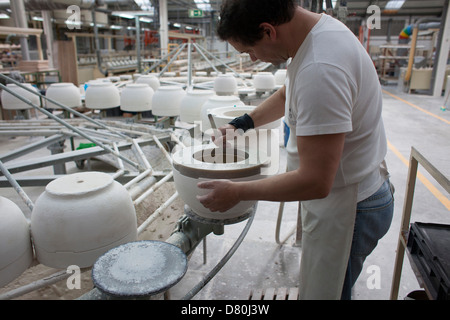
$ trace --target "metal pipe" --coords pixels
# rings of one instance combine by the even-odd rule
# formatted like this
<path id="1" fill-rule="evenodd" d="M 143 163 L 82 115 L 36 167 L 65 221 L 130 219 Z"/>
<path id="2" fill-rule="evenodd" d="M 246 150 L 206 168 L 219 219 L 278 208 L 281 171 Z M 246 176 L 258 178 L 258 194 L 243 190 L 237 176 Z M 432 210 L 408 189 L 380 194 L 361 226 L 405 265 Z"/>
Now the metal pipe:
<path id="1" fill-rule="evenodd" d="M 31 211 L 33 211 L 34 205 L 32 201 L 20 186 L 3 164 L 1 160 L 0 162 L 0 169 L 4 175 L 8 180 L 12 186 L 22 199 L 30 210 Z M 29 218 L 25 216 L 27 219 L 29 222 Z"/>
<path id="2" fill-rule="evenodd" d="M 163 204 L 147 219 L 138 227 L 138 235 L 142 233 L 151 223 L 155 221 L 170 204 L 178 198 L 178 192 L 176 192 Z"/>
<path id="3" fill-rule="evenodd" d="M 199 49 L 196 43 L 193 43 L 194 47 L 197 49 L 200 54 L 208 63 L 215 71 L 216 72 L 219 74 L 220 72 L 215 66 L 206 56 L 203 52 L 203 51 Z"/>
<path id="4" fill-rule="evenodd" d="M 141 148 L 135 138 L 134 140 L 133 138 L 132 142 L 138 153 L 138 154 L 144 163 L 145 167 L 148 169 L 152 170 L 152 167 L 148 161 L 146 157 Z"/>
<path id="5" fill-rule="evenodd" d="M 86 134 L 80 130 L 70 125 L 46 110 L 37 106 L 27 99 L 19 95 L 2 84 L 0 84 L 0 88 L 8 92 L 17 98 L 31 106 L 37 110 L 41 112 L 72 130 L 77 133 L 81 136 L 96 144 L 105 150 L 111 153 L 120 158 L 134 167 L 140 169 L 142 169 L 140 165 L 123 156 L 97 140 Z"/>
<path id="6" fill-rule="evenodd" d="M 167 181 L 173 177 L 173 172 L 172 172 L 168 174 L 162 179 L 149 189 L 145 192 L 138 198 L 133 202 L 135 206 L 139 204 L 147 197 L 159 188 L 163 183 Z"/>
<path id="7" fill-rule="evenodd" d="M 181 299 L 185 300 L 189 300 L 193 298 L 221 269 L 225 264 L 231 257 L 239 247 L 246 235 L 249 229 L 252 224 L 255 214 L 256 206 L 248 219 L 247 223 L 240 235 L 236 241 L 227 253 L 211 271 L 193 288 Z"/>
<path id="8" fill-rule="evenodd" d="M 153 137 L 153 138 L 156 143 L 166 157 L 168 161 L 172 164 L 172 158 L 165 148 L 164 147 L 159 140 L 154 134 Z"/>
<path id="9" fill-rule="evenodd" d="M 176 59 L 183 49 L 185 48 L 186 44 L 187 43 L 183 43 L 176 53 L 175 54 L 173 58 L 169 61 L 168 62 L 164 68 L 163 68 L 159 74 L 161 76 L 168 68 Z"/>

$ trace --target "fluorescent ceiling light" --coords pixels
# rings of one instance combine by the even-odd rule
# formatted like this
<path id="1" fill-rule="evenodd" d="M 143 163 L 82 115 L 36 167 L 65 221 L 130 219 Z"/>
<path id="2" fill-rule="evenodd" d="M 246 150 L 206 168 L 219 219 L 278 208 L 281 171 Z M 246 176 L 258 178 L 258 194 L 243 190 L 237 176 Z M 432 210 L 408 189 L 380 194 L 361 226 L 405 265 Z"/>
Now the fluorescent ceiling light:
<path id="1" fill-rule="evenodd" d="M 385 9 L 392 10 L 397 10 L 401 8 L 405 1 L 406 0 L 391 0 L 386 4 Z"/>
<path id="2" fill-rule="evenodd" d="M 134 19 L 134 15 L 125 13 L 123 12 L 112 12 L 111 15 L 123 18 L 130 19 Z"/>
<path id="3" fill-rule="evenodd" d="M 0 19 L 9 19 L 10 17 L 10 16 L 4 13 L 0 13 Z"/>
<path id="4" fill-rule="evenodd" d="M 149 23 L 153 22 L 153 19 L 147 18 L 143 18 L 143 17 L 139 19 L 140 22 Z"/>
<path id="5" fill-rule="evenodd" d="M 111 24 L 110 29 L 119 30 L 123 28 L 124 27 L 116 25 L 112 25 Z"/>

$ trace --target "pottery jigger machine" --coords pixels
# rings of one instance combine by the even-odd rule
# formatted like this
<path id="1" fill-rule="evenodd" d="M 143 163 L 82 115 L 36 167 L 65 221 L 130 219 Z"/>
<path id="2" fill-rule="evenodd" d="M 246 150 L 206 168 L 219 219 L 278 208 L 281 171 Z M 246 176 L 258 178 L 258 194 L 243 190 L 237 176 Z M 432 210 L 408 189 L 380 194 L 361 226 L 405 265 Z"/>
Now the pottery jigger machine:
<path id="1" fill-rule="evenodd" d="M 251 202 L 223 214 L 200 210 L 191 193 L 199 191 L 191 185 L 202 179 L 228 178 L 239 180 L 257 179 L 261 177 L 261 170 L 267 161 L 258 159 L 256 163 L 249 161 L 253 157 L 248 151 L 222 150 L 222 154 L 215 154 L 216 150 L 211 145 L 185 146 L 173 131 L 160 129 L 182 148 L 171 157 L 155 133 L 151 141 L 157 145 L 173 167 L 173 171 L 163 177 L 156 178 L 152 175 L 153 169 L 140 148 L 139 140 L 123 134 L 121 129 L 104 124 L 38 93 L 33 93 L 90 123 L 126 140 L 128 144 L 135 147 L 142 163 L 137 163 L 120 153 L 117 145 L 110 146 L 104 141 L 56 116 L 0 84 L 0 88 L 67 128 L 73 134 L 87 139 L 103 151 L 114 155 L 122 168 L 112 176 L 99 172 L 65 175 L 50 182 L 41 196 L 33 203 L 5 165 L 0 160 L 0 170 L 25 203 L 32 213 L 30 218 L 24 215 L 29 225 L 29 241 L 24 254 L 34 258 L 32 263 L 21 261 L 22 271 L 19 267 L 12 274 L 0 264 L 0 284 L 4 286 L 16 278 L 29 267 L 40 263 L 63 270 L 54 275 L 0 295 L 0 299 L 11 299 L 42 287 L 69 278 L 65 268 L 71 265 L 80 265 L 84 271 L 91 269 L 94 288 L 78 299 L 159 299 L 184 277 L 187 270 L 188 257 L 202 241 L 206 250 L 205 238 L 208 234 L 223 235 L 224 225 L 247 221 L 239 237 L 223 258 L 183 299 L 191 299 L 209 282 L 232 256 L 244 239 L 252 223 L 257 202 Z M 76 206 L 78 201 L 90 201 L 100 194 L 106 194 L 100 205 L 114 206 L 114 201 L 109 199 L 122 199 L 113 192 L 127 192 L 130 197 L 130 186 L 149 177 L 148 189 L 134 201 L 130 201 L 115 217 L 120 226 L 112 230 L 99 241 L 92 235 L 92 241 L 76 244 L 80 246 L 76 251 L 69 247 L 61 247 L 64 241 L 55 241 L 59 231 L 70 237 L 63 220 L 51 216 L 51 209 L 44 206 L 53 200 L 41 200 L 45 197 L 63 202 L 73 198 Z M 138 241 L 137 237 L 179 196 L 186 202 L 184 213 L 170 237 L 165 241 L 146 240 Z M 165 182 L 172 179 L 175 183 L 177 191 L 146 220 L 137 227 L 134 206 L 152 193 Z M 123 162 L 138 169 L 140 173 L 123 186 L 114 180 L 124 174 Z M 45 229 L 45 221 L 38 220 L 51 218 L 61 224 L 51 229 Z M 95 222 L 105 226 L 112 226 L 106 222 L 111 217 L 104 217 Z M 232 160 L 221 162 L 216 159 L 227 159 L 230 151 Z M 9 266 L 13 266 L 19 259 L 12 257 Z M 12 79 L 0 74 L 3 79 L 20 84 Z M 80 235 L 73 234 L 75 241 L 79 241 Z M 83 222 L 72 220 L 69 225 Z M 103 240 L 112 234 L 114 239 Z M 76 184 L 80 189 L 70 188 Z M 80 225 L 81 230 L 87 226 Z"/>

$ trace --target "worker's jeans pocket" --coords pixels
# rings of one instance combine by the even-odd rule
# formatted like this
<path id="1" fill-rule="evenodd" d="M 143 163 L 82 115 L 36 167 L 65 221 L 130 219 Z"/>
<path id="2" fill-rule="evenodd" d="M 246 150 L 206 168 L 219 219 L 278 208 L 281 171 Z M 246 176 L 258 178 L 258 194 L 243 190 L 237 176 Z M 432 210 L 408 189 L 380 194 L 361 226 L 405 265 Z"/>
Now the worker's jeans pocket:
<path id="1" fill-rule="evenodd" d="M 393 204 L 394 200 L 389 181 L 388 180 L 380 187 L 378 191 L 368 198 L 362 201 L 357 204 L 357 210 L 351 255 L 356 255 L 367 256 L 376 246 L 378 242 L 387 232 L 391 224 L 393 213 Z"/>
<path id="2" fill-rule="evenodd" d="M 376 246 L 378 242 L 388 231 L 392 221 L 394 205 L 393 188 L 388 179 L 373 195 L 357 204 L 357 211 L 354 229 L 351 251 L 342 295 L 342 299 L 351 299 L 351 289 L 356 281 L 362 269 L 365 259 L 373 250 Z"/>

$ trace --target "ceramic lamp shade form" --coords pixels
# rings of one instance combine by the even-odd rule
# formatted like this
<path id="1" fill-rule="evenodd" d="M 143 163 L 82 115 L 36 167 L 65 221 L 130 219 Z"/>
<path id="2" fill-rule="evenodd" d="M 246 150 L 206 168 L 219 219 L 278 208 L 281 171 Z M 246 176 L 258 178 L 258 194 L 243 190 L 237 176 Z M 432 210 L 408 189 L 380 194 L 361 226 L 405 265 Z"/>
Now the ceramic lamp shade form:
<path id="1" fill-rule="evenodd" d="M 90 83 L 86 90 L 85 97 L 85 103 L 87 108 L 100 110 L 103 109 L 109 109 L 118 107 L 120 104 L 120 94 L 118 89 L 112 82 L 106 82 L 94 81 Z"/>
<path id="2" fill-rule="evenodd" d="M 55 83 L 50 85 L 46 92 L 46 97 L 51 99 L 65 106 L 70 108 L 77 107 L 81 106 L 81 97 L 80 90 L 72 83 Z M 49 101 L 47 101 L 47 108 L 52 109 L 61 109 L 63 108 Z"/>
<path id="3" fill-rule="evenodd" d="M 187 92 L 183 98 L 180 104 L 180 121 L 189 123 L 193 123 L 196 121 L 201 121 L 201 110 L 203 105 L 210 97 L 214 96 L 214 91 L 210 90 L 193 90 Z"/>
<path id="4" fill-rule="evenodd" d="M 244 106 L 244 104 L 238 97 L 234 96 L 224 96 L 214 95 L 207 100 L 203 105 L 201 111 L 202 127 L 202 131 L 205 132 L 206 130 L 211 129 L 210 120 L 209 122 L 208 114 L 214 109 L 222 107 L 231 106 L 229 107 L 238 106 Z"/>
<path id="5" fill-rule="evenodd" d="M 50 182 L 35 203 L 31 219 L 31 228 L 37 260 L 44 265 L 55 268 L 65 268 L 71 265 L 76 265 L 80 267 L 91 267 L 98 257 L 110 249 L 117 246 L 137 239 L 137 228 L 136 215 L 133 203 L 128 191 L 108 174 L 100 172 L 84 172 L 64 176 Z"/>
<path id="6" fill-rule="evenodd" d="M 219 74 L 214 80 L 214 91 L 215 91 L 217 95 L 232 95 L 236 92 L 237 88 L 237 83 L 236 79 L 233 75 L 229 74 Z"/>
<path id="7" fill-rule="evenodd" d="M 5 90 L 2 90 L 1 98 L 2 102 L 2 108 L 6 110 L 24 110 L 34 108 Z M 40 106 L 40 100 L 38 95 L 31 92 L 15 84 L 7 84 L 6 87 L 18 95 L 30 101 L 35 105 Z M 20 84 L 38 93 L 37 89 L 28 83 Z"/>
<path id="8" fill-rule="evenodd" d="M 235 149 L 216 148 L 210 145 L 197 145 L 184 148 L 176 152 L 173 156 L 173 170 L 175 186 L 181 198 L 198 216 L 209 219 L 222 220 L 237 219 L 252 207 L 257 201 L 243 201 L 239 203 L 234 207 L 224 212 L 213 212 L 203 206 L 197 198 L 197 195 L 205 195 L 212 190 L 198 188 L 197 184 L 201 181 L 220 179 L 228 179 L 232 181 L 249 181 L 262 178 L 261 169 L 267 159 L 256 154 L 256 148 L 250 151 Z"/>
<path id="9" fill-rule="evenodd" d="M 136 112 L 141 112 L 150 111 L 152 108 L 152 101 L 154 93 L 152 88 L 146 84 L 142 83 L 138 84 L 129 84 L 122 90 L 120 100 L 121 100 L 120 107 L 121 111 Z"/>
<path id="10" fill-rule="evenodd" d="M 33 258 L 33 252 L 29 225 L 22 212 L 16 204 L 7 198 L 0 196 L 0 283 L 1 288 L 18 277 L 31 265 Z"/>
<path id="11" fill-rule="evenodd" d="M 271 90 L 275 88 L 275 77 L 272 73 L 268 72 L 260 72 L 256 74 L 255 74 L 253 78 L 254 86 L 257 92 L 258 91 L 264 91 Z"/>
<path id="12" fill-rule="evenodd" d="M 178 86 L 162 86 L 158 88 L 153 96 L 152 107 L 152 111 L 153 115 L 160 116 L 164 116 L 175 117 L 180 115 L 180 108 L 181 100 L 186 96 L 186 92 L 182 87 Z"/>
<path id="13" fill-rule="evenodd" d="M 158 78 L 154 75 L 142 75 L 136 79 L 136 83 L 143 83 L 149 85 L 155 92 L 160 86 L 160 82 Z"/>

